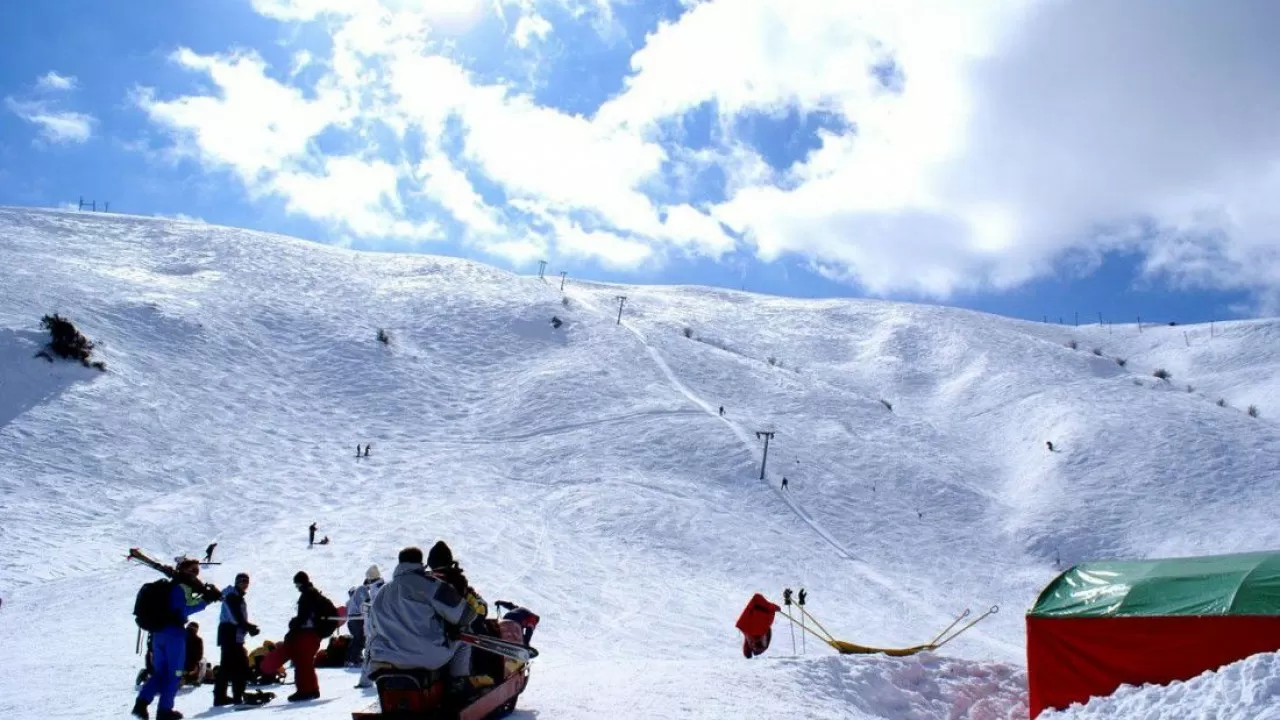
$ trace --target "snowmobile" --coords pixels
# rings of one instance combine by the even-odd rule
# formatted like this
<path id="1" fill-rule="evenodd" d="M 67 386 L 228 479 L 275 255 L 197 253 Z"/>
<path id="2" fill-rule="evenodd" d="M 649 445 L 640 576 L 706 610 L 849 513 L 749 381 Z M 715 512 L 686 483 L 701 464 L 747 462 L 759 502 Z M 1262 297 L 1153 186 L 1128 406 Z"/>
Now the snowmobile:
<path id="1" fill-rule="evenodd" d="M 487 677 L 493 681 L 490 685 L 472 691 L 465 696 L 450 695 L 447 668 L 434 671 L 422 669 L 397 669 L 375 670 L 370 676 L 377 688 L 378 700 L 365 709 L 352 712 L 352 720 L 478 720 L 503 717 L 515 710 L 519 696 L 527 686 L 530 673 L 529 662 L 538 655 L 538 650 L 525 644 L 522 628 L 514 620 L 485 620 L 488 635 L 462 633 L 458 638 L 473 647 L 472 660 L 473 678 Z"/>

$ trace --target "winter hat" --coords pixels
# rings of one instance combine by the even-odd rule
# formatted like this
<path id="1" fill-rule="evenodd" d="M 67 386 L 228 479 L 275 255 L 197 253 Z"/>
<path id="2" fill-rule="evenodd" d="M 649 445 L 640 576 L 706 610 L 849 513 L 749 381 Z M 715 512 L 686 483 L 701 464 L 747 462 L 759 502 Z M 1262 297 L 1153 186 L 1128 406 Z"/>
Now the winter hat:
<path id="1" fill-rule="evenodd" d="M 303 571 L 299 571 L 294 575 L 293 581 L 295 585 L 299 584 L 308 585 L 308 587 L 311 583 L 309 577 L 307 573 Z"/>
<path id="2" fill-rule="evenodd" d="M 381 579 L 380 570 L 376 564 L 370 566 L 366 572 L 365 577 L 366 581 L 372 581 Z"/>
<path id="3" fill-rule="evenodd" d="M 452 552 L 448 545 L 443 541 L 438 541 L 430 550 L 428 556 L 428 566 L 433 569 L 445 568 L 451 566 L 454 562 Z"/>

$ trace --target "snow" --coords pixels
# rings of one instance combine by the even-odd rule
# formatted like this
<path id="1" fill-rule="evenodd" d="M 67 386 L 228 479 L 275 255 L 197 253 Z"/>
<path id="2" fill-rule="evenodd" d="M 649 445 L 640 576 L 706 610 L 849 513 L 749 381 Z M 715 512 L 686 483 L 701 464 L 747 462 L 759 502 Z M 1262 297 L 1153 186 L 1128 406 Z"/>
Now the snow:
<path id="1" fill-rule="evenodd" d="M 153 574 L 122 559 L 132 545 L 166 558 L 220 542 L 209 579 L 223 586 L 241 569 L 253 575 L 249 611 L 267 638 L 280 639 L 297 596 L 289 579 L 301 568 L 337 602 L 373 562 L 389 571 L 401 546 L 447 540 L 482 595 L 524 603 L 544 617 L 534 642 L 542 650 L 518 716 L 528 718 L 1013 718 L 1026 716 L 1023 612 L 1059 568 L 1080 560 L 1255 550 L 1280 546 L 1273 508 L 1280 497 L 1276 320 L 1179 327 L 1065 328 L 940 307 L 862 300 L 796 300 L 696 287 L 618 286 L 520 276 L 461 259 L 355 252 L 262 233 L 151 218 L 0 207 L 0 708 L 6 718 L 125 716 L 135 693 L 133 594 Z M 797 658 L 784 620 L 767 655 L 747 661 L 733 622 L 753 591 L 779 597 L 786 586 L 808 588 L 810 609 L 836 637 L 865 645 L 904 646 L 926 642 L 964 608 L 1002 610 L 935 654 L 907 658 L 839 657 L 810 638 Z M 108 373 L 31 358 L 43 340 L 39 318 L 59 311 L 97 343 Z M 344 670 L 321 671 L 322 703 L 286 708 L 293 720 L 346 717 L 371 699 Z M 180 694 L 177 707 L 189 717 L 212 714 L 208 687 Z M 305 528 L 314 520 L 334 544 L 308 549 Z M 198 615 L 212 660 L 216 608 Z M 775 430 L 762 482 L 760 430 Z M 1173 372 L 1171 384 L 1150 376 L 1156 366 Z M 362 443 L 373 443 L 370 458 L 353 457 Z M 616 295 L 628 297 L 618 326 Z"/>
<path id="2" fill-rule="evenodd" d="M 1040 716 L 1040 720 L 1085 720 L 1123 718 L 1147 720 L 1183 720 L 1190 718 L 1205 720 L 1280 720 L 1280 653 L 1266 653 L 1256 655 L 1183 682 L 1174 682 L 1167 686 L 1122 686 L 1111 696 L 1093 699 L 1085 705 L 1076 704 L 1067 710 L 1046 712 Z"/>

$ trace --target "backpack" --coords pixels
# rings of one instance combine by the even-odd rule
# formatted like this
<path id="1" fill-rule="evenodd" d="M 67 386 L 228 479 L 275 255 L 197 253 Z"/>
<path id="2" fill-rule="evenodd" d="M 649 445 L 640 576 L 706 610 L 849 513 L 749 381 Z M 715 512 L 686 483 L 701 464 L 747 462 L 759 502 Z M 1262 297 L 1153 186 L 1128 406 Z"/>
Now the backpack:
<path id="1" fill-rule="evenodd" d="M 338 629 L 340 622 L 338 610 L 331 600 L 317 590 L 315 601 L 314 615 L 312 619 L 314 632 L 321 638 L 329 637 Z"/>
<path id="2" fill-rule="evenodd" d="M 149 632 L 156 632 L 168 627 L 181 627 L 184 618 L 171 606 L 174 583 L 168 579 L 161 579 L 142 585 L 137 594 L 134 609 L 135 620 L 138 627 Z"/>

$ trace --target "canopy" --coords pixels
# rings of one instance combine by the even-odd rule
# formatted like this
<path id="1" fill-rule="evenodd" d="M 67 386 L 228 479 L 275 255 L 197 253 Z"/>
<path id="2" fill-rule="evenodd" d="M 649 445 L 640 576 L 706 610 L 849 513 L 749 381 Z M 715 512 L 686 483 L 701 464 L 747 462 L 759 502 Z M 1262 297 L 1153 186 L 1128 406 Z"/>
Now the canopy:
<path id="1" fill-rule="evenodd" d="M 1257 552 L 1229 555 L 1167 559 L 1098 562 L 1076 565 L 1060 575 L 1043 591 L 1028 615 L 1036 617 L 1130 617 L 1231 615 L 1280 616 L 1280 552 Z"/>

